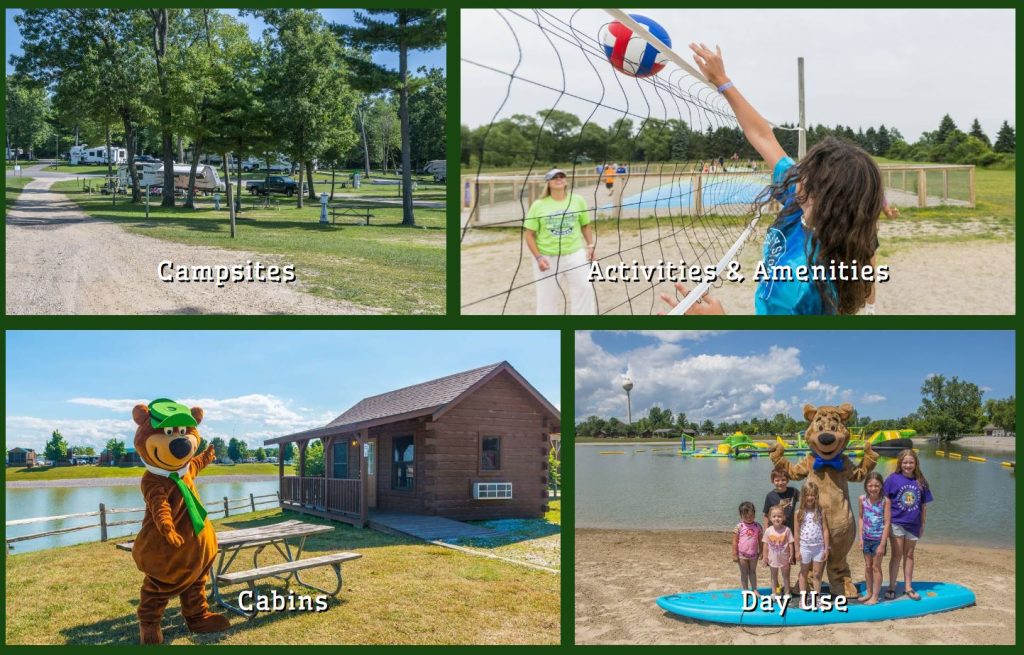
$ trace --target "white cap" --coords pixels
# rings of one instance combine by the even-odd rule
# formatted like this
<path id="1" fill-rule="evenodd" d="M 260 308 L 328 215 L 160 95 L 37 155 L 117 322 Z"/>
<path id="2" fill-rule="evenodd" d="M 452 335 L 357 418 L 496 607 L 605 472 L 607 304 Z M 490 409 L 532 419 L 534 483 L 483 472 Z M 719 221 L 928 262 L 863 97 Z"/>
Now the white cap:
<path id="1" fill-rule="evenodd" d="M 567 174 L 561 169 L 555 168 L 550 169 L 545 175 L 545 181 L 549 181 L 553 179 L 557 175 L 561 174 L 562 176 Z"/>

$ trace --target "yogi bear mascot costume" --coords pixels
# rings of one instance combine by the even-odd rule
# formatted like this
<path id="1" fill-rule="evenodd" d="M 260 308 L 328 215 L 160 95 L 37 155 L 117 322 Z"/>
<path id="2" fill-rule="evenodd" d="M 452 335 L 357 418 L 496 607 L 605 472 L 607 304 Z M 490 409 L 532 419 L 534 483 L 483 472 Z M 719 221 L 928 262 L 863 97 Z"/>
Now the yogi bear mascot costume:
<path id="1" fill-rule="evenodd" d="M 197 427 L 204 415 L 200 407 L 190 408 L 168 399 L 158 399 L 148 405 L 134 406 L 133 419 L 138 425 L 133 445 L 147 468 L 140 482 L 146 508 L 142 527 L 133 544 L 132 553 L 138 568 L 145 574 L 137 613 L 140 621 L 140 639 L 143 644 L 163 643 L 161 620 L 170 598 L 180 597 L 181 613 L 190 631 L 200 633 L 221 632 L 230 626 L 227 617 L 209 612 L 205 589 L 211 567 L 218 550 L 216 536 L 195 487 L 194 477 L 215 459 L 213 445 L 197 455 L 200 439 Z"/>
<path id="2" fill-rule="evenodd" d="M 857 539 L 857 522 L 851 510 L 848 482 L 862 482 L 875 466 L 878 456 L 868 443 L 864 443 L 864 456 L 857 466 L 843 453 L 851 437 L 846 425 L 853 411 L 853 406 L 846 402 L 837 407 L 805 405 L 803 409 L 804 417 L 810 422 L 804 439 L 812 452 L 795 464 L 785 458 L 783 444 L 777 444 L 770 456 L 776 469 L 785 470 L 791 480 L 813 479 L 819 490 L 819 504 L 828 524 L 830 535 L 830 549 L 827 555 L 826 566 L 831 594 L 857 598 L 857 592 L 846 557 Z"/>

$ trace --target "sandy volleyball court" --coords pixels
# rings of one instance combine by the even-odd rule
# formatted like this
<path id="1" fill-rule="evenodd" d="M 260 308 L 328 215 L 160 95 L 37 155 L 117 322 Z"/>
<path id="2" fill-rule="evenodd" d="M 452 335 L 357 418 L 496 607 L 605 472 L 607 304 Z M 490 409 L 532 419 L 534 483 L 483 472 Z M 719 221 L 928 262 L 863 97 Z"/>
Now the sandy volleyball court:
<path id="1" fill-rule="evenodd" d="M 723 532 L 681 531 L 634 531 L 581 529 L 576 531 L 575 612 L 575 640 L 577 644 L 751 644 L 762 645 L 835 644 L 886 645 L 909 644 L 1015 644 L 1015 551 L 980 547 L 940 545 L 922 541 L 917 550 L 915 578 L 922 580 L 945 580 L 969 586 L 976 594 L 977 606 L 927 616 L 893 621 L 786 628 L 727 626 L 701 622 L 668 614 L 655 605 L 655 598 L 671 593 L 740 587 L 738 571 L 730 556 L 731 534 Z M 863 561 L 851 556 L 853 572 L 863 574 Z M 768 569 L 758 568 L 759 583 L 767 579 Z"/>
<path id="2" fill-rule="evenodd" d="M 890 280 L 878 286 L 877 307 L 878 314 L 958 314 L 962 315 L 1013 314 L 1015 303 L 1015 251 L 1012 233 L 1005 234 L 982 221 L 965 221 L 954 225 L 924 220 L 912 221 L 882 221 L 879 236 L 883 251 L 878 263 L 890 266 Z M 475 229 L 467 231 L 461 246 L 462 313 L 469 314 L 533 314 L 535 306 L 532 259 L 516 230 Z M 724 252 L 732 242 L 705 225 L 684 226 L 678 219 L 638 230 L 635 223 L 597 222 L 597 255 L 603 266 L 636 260 L 648 265 L 663 261 L 709 264 L 717 262 L 706 255 L 698 258 L 702 243 L 718 243 L 717 252 Z M 653 314 L 668 309 L 658 298 L 661 292 L 675 293 L 671 284 L 595 282 L 600 314 Z M 730 314 L 754 314 L 754 282 L 750 279 L 761 256 L 761 240 L 767 225 L 759 225 L 738 259 L 747 280 L 743 283 L 721 282 L 713 292 Z M 999 238 L 956 241 L 956 236 L 969 237 L 988 233 Z M 735 239 L 735 227 L 729 233 Z"/>

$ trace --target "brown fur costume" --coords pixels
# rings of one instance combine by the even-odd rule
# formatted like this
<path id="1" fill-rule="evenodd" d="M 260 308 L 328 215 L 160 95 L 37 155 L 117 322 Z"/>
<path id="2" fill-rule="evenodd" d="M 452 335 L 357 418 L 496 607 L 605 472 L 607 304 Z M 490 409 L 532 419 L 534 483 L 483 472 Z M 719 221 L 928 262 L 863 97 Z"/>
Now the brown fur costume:
<path id="1" fill-rule="evenodd" d="M 850 436 L 846 423 L 853 411 L 852 405 L 845 403 L 837 407 L 804 405 L 804 417 L 811 422 L 806 432 L 806 442 L 814 454 L 809 454 L 801 461 L 795 464 L 785 459 L 783 444 L 777 444 L 770 455 L 777 469 L 785 470 L 792 480 L 812 479 L 819 488 L 818 502 L 827 521 L 830 533 L 830 548 L 826 564 L 831 593 L 844 593 L 849 597 L 857 597 L 857 592 L 846 557 L 857 538 L 857 523 L 851 511 L 848 486 L 849 481 L 863 481 L 874 468 L 878 457 L 866 442 L 864 449 L 864 457 L 857 466 L 843 453 Z M 840 458 L 841 470 L 827 465 L 814 469 L 815 454 L 826 460 Z"/>
<path id="2" fill-rule="evenodd" d="M 211 566 L 217 553 L 216 535 L 210 521 L 206 519 L 204 528 L 196 535 L 181 492 L 173 480 L 148 470 L 143 474 L 141 485 L 146 507 L 142 528 L 134 542 L 132 554 L 139 570 L 145 574 L 137 613 L 140 621 L 140 640 L 142 644 L 162 643 L 161 622 L 165 608 L 172 597 L 180 596 L 181 612 L 191 632 L 217 632 L 229 628 L 227 617 L 209 612 L 205 589 Z M 200 439 L 197 427 L 173 428 L 172 435 L 151 426 L 148 406 L 138 404 L 133 410 L 133 418 L 138 426 L 134 441 L 135 450 L 147 465 L 170 472 L 188 468 L 180 479 L 195 493 L 194 477 L 216 458 L 212 445 L 202 454 L 195 455 Z M 183 438 L 189 441 L 188 453 L 180 458 L 170 451 L 171 441 Z M 191 413 L 198 425 L 204 416 L 201 408 L 193 407 Z M 183 445 L 179 442 L 174 449 L 181 454 Z"/>

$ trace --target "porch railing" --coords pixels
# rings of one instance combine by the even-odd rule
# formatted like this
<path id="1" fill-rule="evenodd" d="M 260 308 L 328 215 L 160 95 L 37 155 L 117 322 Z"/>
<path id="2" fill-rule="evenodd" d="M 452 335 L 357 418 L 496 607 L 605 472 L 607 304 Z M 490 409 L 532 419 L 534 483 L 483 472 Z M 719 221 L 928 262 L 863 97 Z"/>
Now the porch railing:
<path id="1" fill-rule="evenodd" d="M 361 486 L 359 479 L 338 479 L 315 477 L 283 476 L 281 480 L 281 502 L 333 513 L 359 515 Z"/>

